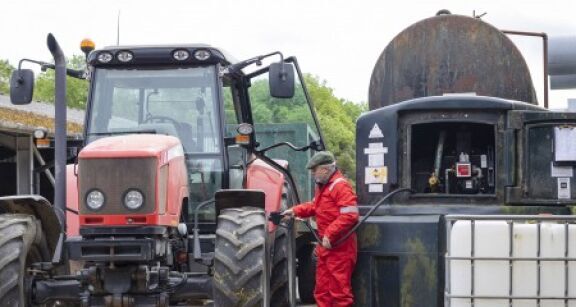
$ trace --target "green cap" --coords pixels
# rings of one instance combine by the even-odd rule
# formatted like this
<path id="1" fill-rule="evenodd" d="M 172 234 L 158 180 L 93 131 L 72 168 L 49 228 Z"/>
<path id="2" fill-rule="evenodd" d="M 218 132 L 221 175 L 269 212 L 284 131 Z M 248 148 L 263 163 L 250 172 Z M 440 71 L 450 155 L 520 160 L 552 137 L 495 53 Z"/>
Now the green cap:
<path id="1" fill-rule="evenodd" d="M 312 169 L 316 167 L 316 166 L 330 164 L 334 163 L 335 161 L 334 155 L 331 152 L 327 151 L 321 151 L 314 154 L 314 155 L 309 161 L 307 165 L 306 164 L 307 169 Z"/>

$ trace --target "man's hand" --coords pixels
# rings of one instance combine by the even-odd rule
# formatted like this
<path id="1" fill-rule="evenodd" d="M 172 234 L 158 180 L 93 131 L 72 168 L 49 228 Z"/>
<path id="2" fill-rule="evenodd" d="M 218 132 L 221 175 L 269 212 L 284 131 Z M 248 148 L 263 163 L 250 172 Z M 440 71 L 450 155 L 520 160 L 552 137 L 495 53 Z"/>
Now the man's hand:
<path id="1" fill-rule="evenodd" d="M 327 249 L 331 249 L 332 247 L 330 242 L 328 238 L 329 237 L 324 236 L 322 240 L 322 246 Z"/>
<path id="2" fill-rule="evenodd" d="M 284 216 L 282 220 L 284 221 L 288 221 L 295 216 L 294 215 L 293 209 L 288 209 L 284 211 L 283 210 L 282 215 L 284 215 Z"/>

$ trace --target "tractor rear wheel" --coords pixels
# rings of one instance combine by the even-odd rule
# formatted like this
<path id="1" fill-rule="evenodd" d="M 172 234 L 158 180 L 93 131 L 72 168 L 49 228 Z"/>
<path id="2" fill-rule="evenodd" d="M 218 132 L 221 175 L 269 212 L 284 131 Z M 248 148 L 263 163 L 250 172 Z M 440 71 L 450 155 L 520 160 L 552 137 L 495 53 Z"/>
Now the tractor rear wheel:
<path id="1" fill-rule="evenodd" d="M 264 284 L 266 277 L 267 248 L 266 243 L 267 231 L 266 226 L 267 222 L 264 210 L 252 207 L 235 208 L 223 209 L 218 217 L 216 239 L 213 283 L 214 289 L 214 306 L 219 307 L 235 307 L 262 306 Z"/>
<path id="2" fill-rule="evenodd" d="M 41 245 L 42 239 L 42 233 L 40 225 L 33 216 L 18 214 L 2 214 L 0 217 L 0 299 L 2 306 L 18 306 L 23 307 L 28 305 L 28 295 L 25 291 L 25 279 L 27 264 L 42 260 L 46 251 Z"/>
<path id="3" fill-rule="evenodd" d="M 315 285 L 316 265 L 317 261 L 315 253 L 315 245 L 311 244 L 305 246 L 299 251 L 298 256 L 297 276 L 298 278 L 298 290 L 301 303 L 310 304 L 315 303 L 314 293 Z"/>
<path id="4" fill-rule="evenodd" d="M 270 284 L 271 298 L 271 306 L 285 307 L 290 305 L 290 296 L 288 274 L 289 267 L 288 262 L 289 261 L 288 254 L 288 246 L 290 238 L 289 233 L 285 227 L 278 227 L 275 232 L 276 233 L 275 237 L 273 258 L 272 265 L 273 264 Z"/>

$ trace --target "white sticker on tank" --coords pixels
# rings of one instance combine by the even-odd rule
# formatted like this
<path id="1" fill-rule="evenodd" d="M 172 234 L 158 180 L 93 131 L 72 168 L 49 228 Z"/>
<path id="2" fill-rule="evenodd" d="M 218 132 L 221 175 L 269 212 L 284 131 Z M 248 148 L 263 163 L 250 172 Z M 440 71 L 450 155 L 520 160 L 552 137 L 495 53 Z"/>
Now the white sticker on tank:
<path id="1" fill-rule="evenodd" d="M 368 188 L 368 192 L 371 193 L 382 193 L 383 191 L 383 184 L 369 184 Z"/>
<path id="2" fill-rule="evenodd" d="M 570 178 L 558 178 L 558 199 L 571 199 L 571 197 Z"/>
<path id="3" fill-rule="evenodd" d="M 551 177 L 573 177 L 573 166 L 555 166 L 553 162 L 551 162 Z"/>
<path id="4" fill-rule="evenodd" d="M 371 167 L 384 166 L 384 154 L 372 154 L 368 155 L 368 165 Z"/>
<path id="5" fill-rule="evenodd" d="M 375 138 L 384 138 L 383 133 L 378 124 L 374 124 L 373 128 L 370 130 L 369 137 L 370 139 Z"/>
<path id="6" fill-rule="evenodd" d="M 485 155 L 481 155 L 481 168 L 487 168 L 487 156 Z"/>
<path id="7" fill-rule="evenodd" d="M 388 148 L 383 146 L 385 144 L 381 143 L 369 143 L 369 147 L 368 148 L 364 148 L 364 154 L 369 154 L 367 155 L 374 154 L 384 154 L 388 153 Z"/>

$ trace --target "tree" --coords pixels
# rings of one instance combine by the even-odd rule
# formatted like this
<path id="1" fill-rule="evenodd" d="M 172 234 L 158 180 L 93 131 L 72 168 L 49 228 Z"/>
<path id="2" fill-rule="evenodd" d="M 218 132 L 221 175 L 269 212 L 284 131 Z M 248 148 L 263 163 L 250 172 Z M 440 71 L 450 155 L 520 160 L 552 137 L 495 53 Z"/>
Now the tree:
<path id="1" fill-rule="evenodd" d="M 318 78 L 311 75 L 306 75 L 305 78 L 306 85 L 314 104 L 324 136 L 324 140 L 328 149 L 332 151 L 336 157 L 340 168 L 350 179 L 354 180 L 356 171 L 355 162 L 355 122 L 362 112 L 367 111 L 367 103 L 356 103 L 338 98 L 333 94 L 333 89 L 327 86 L 326 81 L 321 82 Z"/>
<path id="2" fill-rule="evenodd" d="M 330 87 L 326 83 L 311 75 L 306 75 L 304 81 L 314 104 L 327 148 L 335 154 L 340 168 L 350 179 L 355 180 L 355 122 L 361 113 L 367 110 L 367 105 L 363 103 L 357 103 L 337 98 Z M 267 80 L 259 80 L 254 82 L 250 89 L 250 96 L 253 115 L 255 123 L 307 123 L 311 128 L 315 125 L 311 116 L 303 91 L 297 89 L 301 86 L 297 86 L 294 98 L 288 100 L 270 98 Z M 295 144 L 299 147 L 307 144 Z"/>
<path id="3" fill-rule="evenodd" d="M 8 94 L 9 92 L 9 82 L 12 72 L 15 68 L 6 60 L 0 60 L 0 94 Z"/>
<path id="4" fill-rule="evenodd" d="M 73 108 L 84 109 L 86 105 L 89 84 L 87 80 L 83 80 L 70 77 L 67 77 L 67 92 L 66 90 L 67 105 Z M 50 102 L 54 103 L 55 81 L 55 71 L 50 69 L 42 73 L 37 77 L 34 93 L 34 99 L 38 101 Z M 78 55 L 74 55 L 69 61 L 67 67 L 75 69 L 84 69 L 85 65 L 84 56 Z"/>

